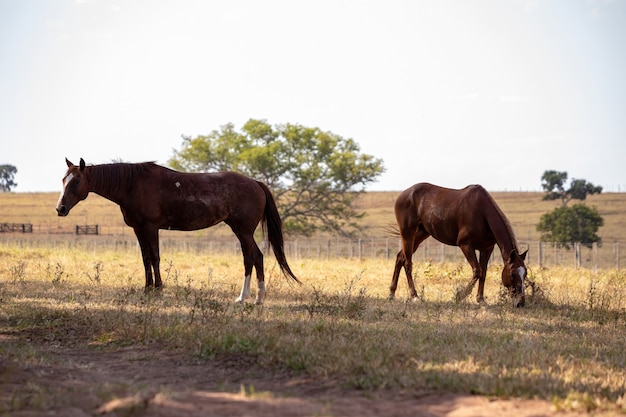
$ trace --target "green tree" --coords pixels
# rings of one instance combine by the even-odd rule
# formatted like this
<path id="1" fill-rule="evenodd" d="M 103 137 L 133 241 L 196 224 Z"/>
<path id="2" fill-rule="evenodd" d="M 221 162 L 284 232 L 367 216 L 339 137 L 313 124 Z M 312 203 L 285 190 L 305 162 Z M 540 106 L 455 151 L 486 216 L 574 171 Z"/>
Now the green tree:
<path id="1" fill-rule="evenodd" d="M 265 183 L 272 189 L 283 218 L 285 232 L 309 236 L 318 231 L 348 236 L 359 230 L 355 220 L 363 216 L 351 207 L 354 200 L 359 193 L 385 171 L 382 160 L 361 153 L 356 141 L 328 132 L 295 124 L 270 125 L 264 120 L 249 119 L 238 132 L 233 124 L 228 124 L 206 135 L 191 137 L 183 136 L 182 148 L 169 160 L 169 165 L 176 169 L 192 172 L 221 171 L 230 170 L 242 173 Z"/>
<path id="2" fill-rule="evenodd" d="M 17 172 L 17 168 L 12 165 L 4 164 L 6 165 L 0 165 L 0 192 L 7 192 L 11 191 L 12 187 L 18 186 L 14 181 L 14 177 Z"/>
<path id="3" fill-rule="evenodd" d="M 598 194 L 602 192 L 602 186 L 596 186 L 591 183 L 581 179 L 572 179 L 567 189 L 566 184 L 568 176 L 567 172 L 560 172 L 552 170 L 546 170 L 542 176 L 542 187 L 546 193 L 542 200 L 561 200 L 561 206 L 541 217 L 537 229 L 541 234 L 541 240 L 555 242 L 569 249 L 571 243 L 577 242 L 590 247 L 594 242 L 601 243 L 601 239 L 597 234 L 598 229 L 603 225 L 604 221 L 595 207 L 591 208 L 581 203 L 568 207 L 567 204 L 573 199 L 582 201 L 590 194 Z"/>
<path id="4" fill-rule="evenodd" d="M 604 224 L 604 220 L 600 215 L 595 207 L 591 208 L 582 203 L 578 203 L 569 207 L 564 205 L 542 216 L 536 230 L 542 233 L 540 238 L 544 241 L 555 242 L 569 249 L 571 243 L 578 242 L 590 248 L 594 242 L 601 243 L 601 239 L 597 234 L 598 229 Z"/>
<path id="5" fill-rule="evenodd" d="M 560 199 L 563 206 L 566 206 L 569 201 L 573 199 L 581 200 L 585 200 L 588 194 L 598 194 L 602 192 L 602 186 L 596 186 L 591 183 L 581 179 L 572 179 L 569 188 L 565 189 L 568 176 L 567 172 L 560 172 L 552 170 L 546 170 L 542 176 L 542 186 L 546 193 L 542 200 L 555 200 Z"/>

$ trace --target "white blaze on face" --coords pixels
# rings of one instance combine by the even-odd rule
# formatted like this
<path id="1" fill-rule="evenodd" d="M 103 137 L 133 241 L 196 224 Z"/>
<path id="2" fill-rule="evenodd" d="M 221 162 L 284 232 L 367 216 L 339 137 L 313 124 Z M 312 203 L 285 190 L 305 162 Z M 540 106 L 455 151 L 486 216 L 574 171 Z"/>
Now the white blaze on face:
<path id="1" fill-rule="evenodd" d="M 525 295 L 525 287 L 524 282 L 526 274 L 526 271 L 524 267 L 519 267 L 517 271 L 521 279 L 522 283 L 522 295 Z"/>
<path id="2" fill-rule="evenodd" d="M 73 175 L 74 174 L 70 173 L 63 179 L 63 188 L 60 195 L 57 205 L 57 207 L 59 207 L 61 203 L 63 197 L 65 193 L 66 189 L 68 185 L 71 181 L 73 177 Z"/>

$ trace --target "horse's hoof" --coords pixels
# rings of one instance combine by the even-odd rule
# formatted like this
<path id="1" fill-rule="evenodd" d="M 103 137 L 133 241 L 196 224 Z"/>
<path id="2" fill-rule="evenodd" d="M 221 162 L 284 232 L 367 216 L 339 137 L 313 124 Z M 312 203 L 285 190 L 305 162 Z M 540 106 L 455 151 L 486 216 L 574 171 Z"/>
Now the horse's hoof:
<path id="1" fill-rule="evenodd" d="M 263 300 L 261 299 L 256 299 L 255 302 L 256 305 L 263 305 Z"/>
<path id="2" fill-rule="evenodd" d="M 156 287 L 154 286 L 146 286 L 144 290 L 145 294 L 159 294 L 162 292 L 163 288 L 163 286 Z"/>
<path id="3" fill-rule="evenodd" d="M 393 294 L 389 294 L 387 298 L 387 300 L 393 301 L 395 299 L 395 295 Z"/>

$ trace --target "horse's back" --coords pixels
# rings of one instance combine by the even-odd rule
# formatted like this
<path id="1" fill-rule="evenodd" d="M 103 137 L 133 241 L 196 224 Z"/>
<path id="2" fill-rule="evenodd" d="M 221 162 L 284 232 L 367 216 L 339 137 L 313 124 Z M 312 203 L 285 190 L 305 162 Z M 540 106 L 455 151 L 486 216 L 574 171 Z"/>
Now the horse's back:
<path id="1" fill-rule="evenodd" d="M 412 205 L 416 207 L 423 205 L 430 207 L 445 204 L 456 204 L 465 203 L 472 200 L 478 200 L 488 196 L 488 192 L 479 184 L 469 185 L 461 189 L 455 189 L 443 187 L 427 183 L 418 183 L 401 192 L 396 200 L 396 206 L 401 207 Z"/>
<path id="2" fill-rule="evenodd" d="M 184 173 L 164 168 L 152 187 L 146 187 L 143 195 L 144 208 L 145 215 L 149 212 L 158 212 L 159 219 L 155 219 L 160 228 L 170 228 L 178 230 L 196 230 L 212 226 L 222 221 L 231 222 L 243 222 L 255 225 L 262 219 L 266 202 L 266 196 L 264 191 L 255 180 L 235 172 L 195 173 Z"/>
<path id="3" fill-rule="evenodd" d="M 406 228 L 414 230 L 420 229 L 439 240 L 448 244 L 456 244 L 460 231 L 465 228 L 482 227 L 483 209 L 489 194 L 481 185 L 470 185 L 461 189 L 451 189 L 427 183 L 418 183 L 408 188 L 399 195 L 394 206 L 397 221 L 401 229 Z"/>
<path id="4" fill-rule="evenodd" d="M 265 197 L 262 189 L 256 181 L 244 175 L 234 172 L 229 171 L 208 173 L 184 173 L 171 170 L 161 181 L 163 189 L 171 191 L 170 199 L 178 196 L 186 201 L 195 196 L 204 199 L 219 199 L 226 198 L 230 201 L 240 203 L 246 200 Z"/>

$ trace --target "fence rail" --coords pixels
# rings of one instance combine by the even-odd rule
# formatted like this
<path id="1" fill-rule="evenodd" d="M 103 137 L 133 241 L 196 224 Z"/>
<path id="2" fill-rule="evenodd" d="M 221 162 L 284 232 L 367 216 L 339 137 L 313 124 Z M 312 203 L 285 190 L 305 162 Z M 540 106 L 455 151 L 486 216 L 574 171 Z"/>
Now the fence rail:
<path id="1" fill-rule="evenodd" d="M 621 258 L 624 252 L 623 245 L 618 242 L 587 247 L 577 243 L 572 244 L 569 249 L 553 243 L 533 241 L 520 241 L 518 245 L 521 250 L 530 249 L 525 262 L 530 266 L 561 266 L 592 269 L 620 269 L 625 265 Z M 286 239 L 285 244 L 285 252 L 288 259 L 332 259 L 336 258 L 357 259 L 394 259 L 400 248 L 400 240 L 396 238 L 383 237 L 378 238 L 344 239 Z M 90 235 L 29 235 L 1 234 L 0 244 L 12 244 L 21 247 L 49 247 L 77 248 L 92 251 L 96 254 L 100 251 L 119 251 L 134 250 L 139 252 L 139 246 L 134 236 Z M 192 252 L 198 255 L 209 254 L 232 254 L 241 252 L 239 242 L 234 238 L 209 239 L 205 238 L 160 238 L 161 254 L 178 251 Z M 453 263 L 466 262 L 460 248 L 445 245 L 432 239 L 426 239 L 414 254 L 415 262 Z M 500 255 L 497 246 L 490 261 L 498 263 Z M 264 244 L 260 242 L 261 250 L 266 251 Z"/>
<path id="2" fill-rule="evenodd" d="M 0 232 L 11 232 L 32 233 L 33 231 L 33 225 L 26 223 L 0 223 Z"/>
<path id="3" fill-rule="evenodd" d="M 99 225 L 95 224 L 97 225 L 76 225 L 75 232 L 76 235 L 98 235 L 99 233 Z"/>
<path id="4" fill-rule="evenodd" d="M 521 250 L 530 250 L 525 262 L 530 265 L 547 266 L 568 266 L 576 268 L 603 269 L 615 268 L 619 270 L 623 266 L 619 242 L 592 245 L 588 247 L 579 243 L 573 243 L 567 248 L 555 243 L 536 241 L 521 241 L 517 243 Z M 333 258 L 337 257 L 354 258 L 394 258 L 400 249 L 400 240 L 395 238 L 365 238 L 356 240 L 338 239 L 331 239 L 319 240 L 311 239 L 287 241 L 286 246 L 287 255 L 296 258 Z M 465 262 L 464 256 L 458 247 L 448 246 L 432 239 L 426 239 L 420 246 L 413 256 L 414 261 L 431 262 Z M 500 255 L 497 246 L 490 260 L 495 262 Z"/>

